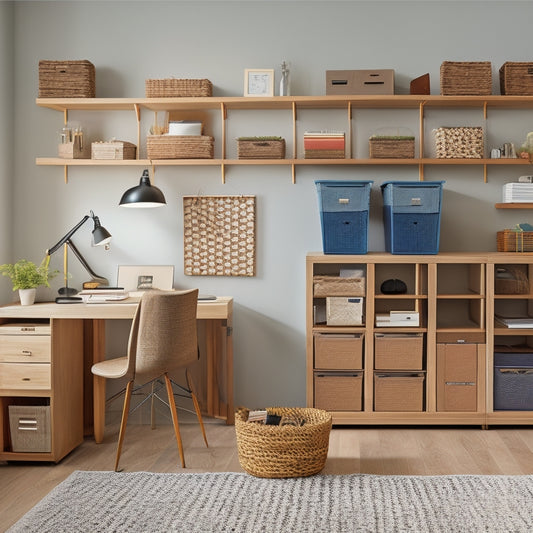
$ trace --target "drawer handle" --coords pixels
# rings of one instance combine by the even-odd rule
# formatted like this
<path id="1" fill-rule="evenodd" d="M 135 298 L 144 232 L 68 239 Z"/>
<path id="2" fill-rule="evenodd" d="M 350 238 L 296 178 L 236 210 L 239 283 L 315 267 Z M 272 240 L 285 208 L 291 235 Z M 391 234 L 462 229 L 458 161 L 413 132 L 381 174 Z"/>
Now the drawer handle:
<path id="1" fill-rule="evenodd" d="M 27 378 L 22 378 L 22 381 L 27 381 L 27 382 L 31 381 L 31 378 L 25 377 Z"/>
<path id="2" fill-rule="evenodd" d="M 22 350 L 22 355 L 30 356 L 32 355 L 32 351 L 30 350 Z"/>

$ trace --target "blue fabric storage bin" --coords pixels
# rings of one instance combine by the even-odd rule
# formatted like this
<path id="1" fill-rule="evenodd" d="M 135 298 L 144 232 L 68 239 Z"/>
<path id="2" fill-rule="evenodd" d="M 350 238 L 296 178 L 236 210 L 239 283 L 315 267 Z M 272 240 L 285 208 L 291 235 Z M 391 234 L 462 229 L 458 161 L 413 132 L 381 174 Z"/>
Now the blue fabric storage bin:
<path id="1" fill-rule="evenodd" d="M 322 235 L 323 251 L 327 254 L 367 254 L 367 248 L 370 195 L 371 188 L 373 181 L 352 181 L 318 180 L 315 182 L 318 194 Z"/>
<path id="2" fill-rule="evenodd" d="M 494 410 L 508 410 L 525 411 L 533 410 L 533 353 L 518 353 L 494 352 Z"/>
<path id="3" fill-rule="evenodd" d="M 439 250 L 441 210 L 442 198 L 442 188 L 444 181 L 424 182 L 400 181 L 390 181 L 382 184 L 381 188 L 383 196 L 383 218 L 384 222 L 386 251 L 395 254 L 437 254 Z"/>

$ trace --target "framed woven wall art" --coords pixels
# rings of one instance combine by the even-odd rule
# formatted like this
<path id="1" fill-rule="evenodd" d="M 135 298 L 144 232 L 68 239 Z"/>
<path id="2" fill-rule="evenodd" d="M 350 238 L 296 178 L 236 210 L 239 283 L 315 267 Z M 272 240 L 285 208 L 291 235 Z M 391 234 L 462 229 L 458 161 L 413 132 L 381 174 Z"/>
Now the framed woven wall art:
<path id="1" fill-rule="evenodd" d="M 183 196 L 184 214 L 184 271 L 185 275 L 224 276 L 255 276 L 255 196 L 234 195 L 230 196 Z"/>

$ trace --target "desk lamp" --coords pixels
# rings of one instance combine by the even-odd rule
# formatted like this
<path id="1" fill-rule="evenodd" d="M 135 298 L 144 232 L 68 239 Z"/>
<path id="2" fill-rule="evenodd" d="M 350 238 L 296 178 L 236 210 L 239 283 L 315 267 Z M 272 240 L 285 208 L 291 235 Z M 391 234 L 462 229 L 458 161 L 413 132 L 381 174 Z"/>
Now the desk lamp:
<path id="1" fill-rule="evenodd" d="M 46 255 L 50 256 L 62 246 L 64 250 L 64 278 L 65 286 L 59 289 L 60 296 L 55 299 L 56 303 L 81 303 L 83 298 L 74 296 L 78 292 L 74 289 L 68 287 L 68 248 L 70 247 L 77 258 L 85 269 L 92 277 L 91 281 L 83 283 L 83 288 L 93 288 L 102 285 L 108 285 L 109 283 L 107 279 L 94 273 L 80 252 L 71 240 L 71 238 L 89 218 L 93 218 L 94 228 L 92 232 L 93 239 L 93 243 L 96 247 L 102 245 L 107 246 L 111 239 L 111 234 L 101 225 L 98 217 L 91 210 L 90 215 L 85 215 L 79 223 L 77 224 L 52 247 L 46 251 Z"/>
<path id="2" fill-rule="evenodd" d="M 149 173 L 147 169 L 145 169 L 141 177 L 139 185 L 138 185 L 127 190 L 123 195 L 120 201 L 119 205 L 123 207 L 149 208 L 154 207 L 161 207 L 166 205 L 166 200 L 161 190 L 150 183 Z"/>

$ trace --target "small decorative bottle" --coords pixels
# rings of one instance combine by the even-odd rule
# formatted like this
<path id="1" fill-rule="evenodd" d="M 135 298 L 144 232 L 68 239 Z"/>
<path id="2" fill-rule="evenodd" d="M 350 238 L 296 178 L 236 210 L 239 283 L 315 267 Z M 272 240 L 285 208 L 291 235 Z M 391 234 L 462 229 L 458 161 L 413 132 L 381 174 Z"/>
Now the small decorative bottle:
<path id="1" fill-rule="evenodd" d="M 281 65 L 281 74 L 280 87 L 279 96 L 290 96 L 289 69 L 287 64 L 284 60 Z"/>

